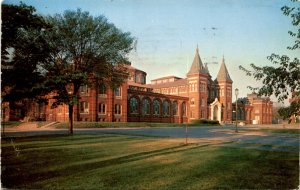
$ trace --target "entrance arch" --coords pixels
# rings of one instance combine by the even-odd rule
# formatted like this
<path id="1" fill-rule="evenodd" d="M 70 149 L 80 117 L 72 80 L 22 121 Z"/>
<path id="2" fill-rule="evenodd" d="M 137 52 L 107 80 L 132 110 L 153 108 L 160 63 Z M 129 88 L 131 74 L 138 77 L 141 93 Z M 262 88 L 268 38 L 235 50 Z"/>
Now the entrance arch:
<path id="1" fill-rule="evenodd" d="M 216 104 L 213 109 L 213 120 L 218 120 L 217 116 L 218 114 L 218 107 Z"/>
<path id="2" fill-rule="evenodd" d="M 214 120 L 218 120 L 220 124 L 222 122 L 221 120 L 222 104 L 217 100 L 219 99 L 215 98 L 214 103 L 213 101 L 210 105 L 211 113 L 211 118 L 209 119 Z"/>

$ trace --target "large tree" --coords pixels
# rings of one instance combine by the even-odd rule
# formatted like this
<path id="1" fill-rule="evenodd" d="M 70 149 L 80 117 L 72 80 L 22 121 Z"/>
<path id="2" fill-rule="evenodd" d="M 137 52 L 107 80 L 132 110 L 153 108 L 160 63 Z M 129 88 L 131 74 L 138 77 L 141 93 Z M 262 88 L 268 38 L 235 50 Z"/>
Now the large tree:
<path id="1" fill-rule="evenodd" d="M 50 26 L 44 21 L 43 17 L 36 14 L 34 7 L 26 5 L 22 3 L 19 5 L 11 5 L 3 4 L 1 13 L 2 17 L 1 55 L 2 75 L 1 74 L 2 84 L 1 92 L 2 90 L 2 101 L 7 101 L 12 102 L 25 99 L 23 98 L 34 98 L 41 95 L 41 89 L 37 90 L 39 86 L 44 79 L 43 76 L 38 69 L 38 65 L 46 61 L 50 51 L 46 42 L 41 36 L 42 32 Z"/>
<path id="2" fill-rule="evenodd" d="M 262 80 L 263 86 L 259 88 L 249 87 L 251 89 L 258 89 L 258 93 L 261 95 L 269 96 L 273 94 L 281 101 L 291 97 L 293 100 L 290 107 L 286 110 L 282 111 L 286 117 L 287 112 L 289 116 L 296 114 L 299 114 L 300 106 L 300 62 L 298 57 L 292 58 L 286 55 L 279 55 L 274 53 L 266 58 L 274 64 L 274 66 L 267 66 L 259 67 L 252 63 L 251 65 L 252 69 L 247 69 L 242 66 L 239 66 L 241 70 L 245 71 L 248 76 L 252 76 L 257 80 Z M 281 8 L 284 15 L 289 16 L 292 20 L 292 24 L 296 30 L 295 32 L 289 30 L 288 32 L 291 37 L 295 39 L 294 44 L 286 48 L 292 51 L 299 51 L 300 47 L 300 7 L 293 7 L 285 6 Z M 295 3 L 299 3 L 295 0 L 291 0 Z"/>
<path id="3" fill-rule="evenodd" d="M 78 103 L 78 91 L 82 85 L 94 86 L 102 82 L 108 84 L 113 88 L 121 84 L 127 76 L 126 69 L 122 66 L 128 63 L 126 55 L 132 50 L 133 40 L 129 33 L 125 33 L 107 21 L 104 16 L 93 17 L 87 12 L 83 12 L 79 9 L 76 11 L 65 11 L 63 15 L 59 14 L 54 15 L 47 18 L 47 22 L 54 27 L 44 31 L 43 37 L 48 41 L 51 51 L 51 59 L 45 64 L 41 66 L 47 79 L 45 86 L 49 87 L 55 95 L 53 96 L 56 100 L 53 106 L 64 104 L 68 105 L 69 109 L 69 125 L 70 133 L 73 134 L 73 106 Z"/>

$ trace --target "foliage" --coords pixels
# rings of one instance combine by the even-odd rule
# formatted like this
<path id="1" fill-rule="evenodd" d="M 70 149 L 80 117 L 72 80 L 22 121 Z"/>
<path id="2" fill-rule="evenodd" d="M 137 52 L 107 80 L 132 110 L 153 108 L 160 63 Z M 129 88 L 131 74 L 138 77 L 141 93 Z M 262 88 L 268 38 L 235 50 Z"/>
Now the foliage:
<path id="1" fill-rule="evenodd" d="M 20 5 L 16 5 L 2 4 L 2 10 L 1 14 L 2 18 L 2 26 L 1 30 L 2 34 L 1 39 L 1 47 L 2 61 L 6 59 L 4 57 L 8 56 L 9 52 L 8 53 L 8 48 L 14 47 L 17 41 L 20 40 L 19 35 L 20 30 L 26 30 L 35 29 L 39 30 L 45 26 L 44 19 L 40 16 L 35 14 L 35 8 L 31 6 L 27 6 L 27 5 L 21 2 Z"/>
<path id="2" fill-rule="evenodd" d="M 298 58 L 291 58 L 286 55 L 279 55 L 274 53 L 266 58 L 276 66 L 267 66 L 261 67 L 251 64 L 252 70 L 248 70 L 241 66 L 238 67 L 242 70 L 245 71 L 248 76 L 253 76 L 257 80 L 262 80 L 263 86 L 259 88 L 248 87 L 253 90 L 258 89 L 260 95 L 269 96 L 273 94 L 277 97 L 280 102 L 287 99 L 291 94 L 292 98 L 300 96 L 300 62 Z M 281 8 L 284 15 L 289 16 L 292 20 L 292 25 L 296 28 L 296 32 L 290 31 L 288 32 L 291 37 L 295 38 L 294 44 L 292 46 L 286 47 L 290 50 L 294 50 L 298 51 L 300 48 L 300 7 L 291 7 L 285 6 Z M 296 109 L 300 109 L 299 99 L 296 99 Z M 293 113 L 293 111 L 283 111 L 282 109 L 282 114 Z M 295 0 L 291 0 L 295 3 L 299 3 Z"/>
<path id="3" fill-rule="evenodd" d="M 206 124 L 219 125 L 219 121 L 215 120 L 200 119 L 195 119 L 190 123 L 195 124 Z"/>
<path id="4" fill-rule="evenodd" d="M 284 119 L 290 118 L 291 116 L 296 115 L 300 115 L 300 111 L 299 109 L 300 105 L 300 101 L 295 101 L 291 103 L 289 107 L 283 107 L 278 110 L 279 115 Z"/>
<path id="5" fill-rule="evenodd" d="M 94 17 L 87 12 L 83 12 L 79 9 L 76 11 L 66 11 L 63 15 L 57 14 L 46 18 L 47 22 L 54 27 L 45 31 L 43 37 L 47 40 L 52 51 L 51 56 L 48 62 L 41 66 L 47 79 L 45 85 L 55 93 L 53 97 L 56 101 L 52 106 L 56 106 L 61 104 L 65 104 L 69 105 L 69 118 L 71 126 L 70 131 L 72 134 L 73 106 L 77 104 L 80 97 L 78 96 L 79 88 L 84 85 L 94 86 L 102 82 L 112 87 L 119 86 L 127 76 L 127 73 L 124 64 L 128 63 L 126 56 L 132 50 L 133 39 L 129 33 L 124 33 L 112 24 L 108 22 L 104 16 Z"/>
<path id="6" fill-rule="evenodd" d="M 35 10 L 32 6 L 28 6 L 22 3 L 19 5 L 12 5 L 2 4 L 2 44 L 1 49 L 2 57 L 1 55 L 2 73 L 2 95 L 3 101 L 9 101 L 11 102 L 21 100 L 25 98 L 35 98 L 40 96 L 45 89 L 38 88 L 45 78 L 39 70 L 39 65 L 47 60 L 50 50 L 48 47 L 47 42 L 40 37 L 44 29 L 50 27 L 41 16 L 35 14 Z"/>

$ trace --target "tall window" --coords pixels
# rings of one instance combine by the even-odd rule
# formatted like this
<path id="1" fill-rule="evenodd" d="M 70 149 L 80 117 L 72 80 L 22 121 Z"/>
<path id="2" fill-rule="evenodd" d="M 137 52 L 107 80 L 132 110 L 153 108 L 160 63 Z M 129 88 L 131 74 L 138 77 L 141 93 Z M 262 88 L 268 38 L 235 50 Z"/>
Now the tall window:
<path id="1" fill-rule="evenodd" d="M 170 115 L 170 105 L 168 101 L 164 101 L 163 104 L 163 115 L 167 116 Z"/>
<path id="2" fill-rule="evenodd" d="M 99 94 L 104 95 L 106 94 L 106 88 L 105 84 L 100 84 L 99 89 Z"/>
<path id="3" fill-rule="evenodd" d="M 178 105 L 176 101 L 174 101 L 173 104 L 172 108 L 173 110 L 173 115 L 177 115 L 178 111 L 177 112 L 178 108 Z"/>
<path id="4" fill-rule="evenodd" d="M 184 101 L 182 104 L 182 116 L 186 116 L 186 105 Z"/>
<path id="5" fill-rule="evenodd" d="M 137 73 L 135 76 L 135 82 L 138 82 L 136 83 L 140 82 L 139 77 L 139 75 Z"/>
<path id="6" fill-rule="evenodd" d="M 150 114 L 150 103 L 148 99 L 143 99 L 142 104 L 142 113 L 143 115 L 147 115 Z"/>
<path id="7" fill-rule="evenodd" d="M 220 96 L 224 96 L 224 89 L 222 87 L 220 90 Z"/>
<path id="8" fill-rule="evenodd" d="M 227 109 L 230 110 L 231 108 L 231 103 L 229 101 L 227 104 Z"/>
<path id="9" fill-rule="evenodd" d="M 114 113 L 117 114 L 121 114 L 121 105 L 117 104 L 115 104 L 115 106 Z"/>
<path id="10" fill-rule="evenodd" d="M 88 94 L 88 86 L 86 85 L 84 85 L 80 87 L 80 93 L 83 94 Z"/>
<path id="11" fill-rule="evenodd" d="M 89 103 L 85 101 L 84 102 L 80 102 L 80 113 L 89 113 Z"/>
<path id="12" fill-rule="evenodd" d="M 135 97 L 131 97 L 133 98 L 130 98 L 130 113 L 135 113 L 133 114 L 138 113 L 138 102 L 136 98 Z"/>
<path id="13" fill-rule="evenodd" d="M 118 87 L 114 89 L 114 95 L 117 96 L 121 96 L 121 89 L 122 88 Z"/>
<path id="14" fill-rule="evenodd" d="M 100 103 L 99 106 L 98 112 L 101 114 L 105 114 L 106 106 L 104 103 Z"/>
<path id="15" fill-rule="evenodd" d="M 143 74 L 141 78 L 141 83 L 144 84 L 146 83 L 146 76 Z"/>
<path id="16" fill-rule="evenodd" d="M 153 111 L 154 115 L 159 115 L 160 113 L 160 103 L 156 98 L 153 102 Z"/>
<path id="17" fill-rule="evenodd" d="M 201 118 L 205 118 L 205 111 L 201 110 Z"/>

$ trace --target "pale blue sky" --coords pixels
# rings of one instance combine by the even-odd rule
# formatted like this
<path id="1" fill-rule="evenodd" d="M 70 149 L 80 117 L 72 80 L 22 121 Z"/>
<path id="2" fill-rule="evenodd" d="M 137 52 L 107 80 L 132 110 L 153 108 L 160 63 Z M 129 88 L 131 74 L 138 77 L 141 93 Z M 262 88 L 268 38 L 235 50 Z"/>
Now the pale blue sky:
<path id="1" fill-rule="evenodd" d="M 220 62 L 223 55 L 231 77 L 233 81 L 233 88 L 240 88 L 240 96 L 246 96 L 250 91 L 245 87 L 249 85 L 256 86 L 260 85 L 237 68 L 239 65 L 248 66 L 252 63 L 259 65 L 271 65 L 266 57 L 272 53 L 286 54 L 296 57 L 296 51 L 292 52 L 286 49 L 288 45 L 292 44 L 293 40 L 287 33 L 289 29 L 292 29 L 291 20 L 287 17 L 283 15 L 280 9 L 283 5 L 292 3 L 286 0 L 166 0 L 73 0 L 23 0 L 26 4 L 34 6 L 40 14 L 45 15 L 57 13 L 63 13 L 66 9 L 75 10 L 80 7 L 83 11 L 87 11 L 96 16 L 103 15 L 107 17 L 108 21 L 113 23 L 122 30 L 131 32 L 133 36 L 138 39 L 137 51 L 131 52 L 130 57 L 133 66 L 138 68 L 147 72 L 147 79 L 148 83 L 152 79 L 169 75 L 176 75 L 184 78 L 188 68 L 191 64 L 195 53 L 195 49 L 198 43 L 201 58 L 203 62 Z M 214 80 L 221 64 L 211 64 L 208 67 Z M 19 0 L 7 0 L 3 2 L 17 4 Z M 299 3 L 293 5 L 300 6 Z"/>

